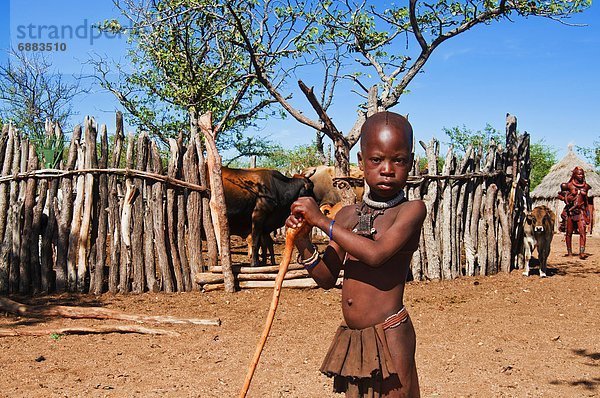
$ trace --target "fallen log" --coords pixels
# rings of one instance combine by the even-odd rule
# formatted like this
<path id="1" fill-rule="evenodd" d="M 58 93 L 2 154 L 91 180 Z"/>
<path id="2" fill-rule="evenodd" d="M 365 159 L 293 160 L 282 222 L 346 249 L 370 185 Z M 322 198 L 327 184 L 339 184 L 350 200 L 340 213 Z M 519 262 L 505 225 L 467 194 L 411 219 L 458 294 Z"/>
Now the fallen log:
<path id="1" fill-rule="evenodd" d="M 287 280 L 283 281 L 282 287 L 289 288 L 314 288 L 318 287 L 315 281 L 311 278 L 305 278 L 301 279 L 295 279 Z M 274 281 L 265 281 L 258 280 L 254 281 L 243 281 L 239 282 L 240 288 L 273 288 L 275 285 Z M 338 278 L 336 282 L 336 286 L 340 286 L 342 284 L 343 278 Z"/>
<path id="2" fill-rule="evenodd" d="M 177 318 L 170 316 L 154 316 L 131 314 L 123 313 L 119 311 L 103 308 L 53 305 L 47 306 L 31 306 L 13 301 L 7 298 L 0 297 L 0 310 L 16 315 L 35 318 L 46 317 L 62 317 L 78 319 L 108 319 L 132 321 L 140 323 L 149 322 L 156 323 L 179 324 L 191 323 L 192 324 L 210 326 L 219 326 L 221 323 L 220 319 L 198 319 L 192 318 L 188 319 Z"/>
<path id="3" fill-rule="evenodd" d="M 232 269 L 234 273 L 247 273 L 245 274 L 254 273 L 261 273 L 278 272 L 280 266 L 263 266 L 253 267 L 237 266 L 233 265 Z M 218 273 L 222 273 L 222 266 L 214 266 L 209 268 L 209 272 Z M 299 270 L 303 269 L 303 266 L 299 264 L 291 264 L 288 266 L 288 270 Z"/>
<path id="4" fill-rule="evenodd" d="M 202 292 L 207 292 L 220 290 L 224 290 L 224 283 L 216 283 L 212 284 L 207 284 L 202 286 Z"/>
<path id="5" fill-rule="evenodd" d="M 88 327 L 73 327 L 54 329 L 36 329 L 20 328 L 0 329 L 0 337 L 40 336 L 51 335 L 78 334 L 96 334 L 119 333 L 133 333 L 155 335 L 163 335 L 175 337 L 181 335 L 174 331 L 159 329 L 148 328 L 139 326 L 123 325 L 110 325 L 112 326 Z"/>

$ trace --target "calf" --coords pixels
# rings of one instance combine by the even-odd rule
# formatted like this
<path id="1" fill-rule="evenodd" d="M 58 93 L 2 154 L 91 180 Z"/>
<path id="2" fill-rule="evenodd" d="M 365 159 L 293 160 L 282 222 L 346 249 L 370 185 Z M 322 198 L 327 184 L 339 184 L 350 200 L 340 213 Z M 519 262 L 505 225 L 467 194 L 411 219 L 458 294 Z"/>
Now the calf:
<path id="1" fill-rule="evenodd" d="M 555 213 L 549 208 L 543 205 L 535 207 L 532 211 L 527 213 L 524 222 L 524 251 L 525 269 L 522 275 L 529 276 L 530 269 L 529 264 L 532 254 L 536 247 L 538 251 L 538 258 L 540 265 L 540 269 L 539 273 L 540 277 L 546 277 L 547 258 L 550 252 L 550 248 L 553 235 L 555 220 Z"/>

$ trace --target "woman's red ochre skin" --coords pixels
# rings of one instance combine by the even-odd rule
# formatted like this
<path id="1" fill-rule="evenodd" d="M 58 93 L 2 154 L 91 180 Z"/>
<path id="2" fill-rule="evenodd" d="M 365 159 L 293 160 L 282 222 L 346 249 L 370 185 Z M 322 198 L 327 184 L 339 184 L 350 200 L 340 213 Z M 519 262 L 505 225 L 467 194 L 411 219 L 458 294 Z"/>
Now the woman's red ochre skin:
<path id="1" fill-rule="evenodd" d="M 381 323 L 404 306 L 403 299 L 406 281 L 413 252 L 418 249 L 419 236 L 427 212 L 424 204 L 421 200 L 403 201 L 398 205 L 388 208 L 374 220 L 373 227 L 376 231 L 372 237 L 365 237 L 352 232 L 358 221 L 358 209 L 362 204 L 346 206 L 337 213 L 332 231 L 332 238 L 317 266 L 308 272 L 320 286 L 327 289 L 334 287 L 341 269 L 345 270 L 342 291 L 342 310 L 345 322 L 351 329 L 364 329 Z M 413 163 L 413 138 L 412 127 L 403 116 L 391 112 L 380 112 L 367 119 L 361 130 L 361 142 L 358 160 L 366 183 L 370 189 L 370 199 L 379 202 L 385 202 L 396 197 L 405 186 Z M 397 375 L 386 379 L 382 397 L 420 397 L 415 358 L 416 338 L 410 316 L 407 321 L 384 332 Z M 289 227 L 296 227 L 303 223 L 307 223 L 329 233 L 331 220 L 321 213 L 314 199 L 302 197 L 291 205 L 291 214 L 285 223 Z M 302 258 L 309 258 L 315 250 L 307 233 L 296 239 L 296 246 Z"/>

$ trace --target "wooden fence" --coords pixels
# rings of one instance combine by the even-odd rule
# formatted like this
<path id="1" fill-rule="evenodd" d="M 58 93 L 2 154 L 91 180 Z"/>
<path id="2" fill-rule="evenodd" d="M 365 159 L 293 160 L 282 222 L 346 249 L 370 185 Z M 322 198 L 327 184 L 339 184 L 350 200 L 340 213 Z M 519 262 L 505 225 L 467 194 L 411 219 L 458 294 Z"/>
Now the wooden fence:
<path id="1" fill-rule="evenodd" d="M 25 294 L 64 291 L 88 292 L 98 294 L 103 292 L 188 291 L 199 288 L 193 277 L 209 268 L 202 254 L 203 227 L 208 219 L 202 210 L 207 204 L 207 196 L 199 166 L 203 161 L 198 140 L 192 138 L 185 148 L 180 140 L 170 140 L 168 160 L 161 155 L 158 146 L 143 133 L 136 139 L 131 135 L 123 143 L 122 122 L 118 114 L 115 140 L 109 149 L 106 126 L 100 126 L 100 137 L 97 143 L 97 127 L 93 119 L 86 119 L 83 130 L 78 125 L 73 132 L 67 158 L 58 169 L 46 169 L 40 165 L 34 146 L 12 128 L 4 130 L 0 142 L 0 294 L 15 293 Z M 503 147 L 492 145 L 484 154 L 482 149 L 471 149 L 461 160 L 450 150 L 446 156 L 443 170 L 437 170 L 439 144 L 435 139 L 425 146 L 429 170 L 423 175 L 414 169 L 407 188 L 409 198 L 422 198 L 428 210 L 419 248 L 412 260 L 413 279 L 447 279 L 467 275 L 485 275 L 508 270 L 519 263 L 522 210 L 528 206 L 529 143 L 528 134 L 516 137 L 516 119 L 507 116 L 507 144 Z M 58 127 L 48 125 L 46 134 L 62 140 L 62 133 Z M 216 254 L 209 257 L 210 265 L 216 265 Z"/>
<path id="2" fill-rule="evenodd" d="M 413 278 L 417 280 L 432 279 L 450 279 L 465 275 L 490 275 L 500 271 L 509 272 L 511 268 L 522 268 L 523 263 L 522 246 L 522 224 L 526 209 L 530 208 L 528 181 L 530 172 L 529 149 L 529 137 L 527 133 L 516 136 L 516 117 L 507 114 L 506 145 L 492 144 L 486 149 L 469 147 L 463 158 L 458 158 L 451 147 L 447 152 L 442 171 L 438 170 L 439 142 L 434 139 L 428 144 L 421 143 L 426 152 L 428 172 L 421 176 L 416 166 L 412 171 L 407 188 L 408 199 L 423 199 L 427 208 L 427 215 L 422 231 L 419 249 L 413 256 L 411 268 Z"/>

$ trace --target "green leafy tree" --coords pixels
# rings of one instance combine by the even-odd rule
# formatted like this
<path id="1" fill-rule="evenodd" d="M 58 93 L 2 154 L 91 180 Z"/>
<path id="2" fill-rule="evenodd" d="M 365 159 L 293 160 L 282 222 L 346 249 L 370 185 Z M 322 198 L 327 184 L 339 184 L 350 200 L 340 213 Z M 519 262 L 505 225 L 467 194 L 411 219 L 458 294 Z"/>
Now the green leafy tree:
<path id="1" fill-rule="evenodd" d="M 443 128 L 444 133 L 451 139 L 447 144 L 451 144 L 459 153 L 464 154 L 469 146 L 487 148 L 493 139 L 496 144 L 505 142 L 505 137 L 489 124 L 486 124 L 485 128 L 474 132 L 463 125 L 462 127 Z"/>
<path id="2" fill-rule="evenodd" d="M 543 139 L 530 145 L 530 158 L 531 162 L 530 185 L 530 189 L 533 190 L 542 180 L 548 173 L 550 169 L 557 161 L 557 151 L 553 148 L 545 144 Z"/>
<path id="3" fill-rule="evenodd" d="M 432 3 L 410 0 L 407 7 L 390 3 L 363 1 L 342 1 L 321 0 L 307 3 L 296 1 L 253 2 L 247 8 L 239 9 L 236 2 L 229 2 L 228 9 L 235 20 L 240 42 L 251 62 L 251 70 L 257 79 L 293 118 L 325 135 L 334 142 L 336 175 L 349 175 L 349 152 L 359 139 L 361 126 L 368 114 L 396 106 L 413 79 L 422 69 L 435 50 L 447 40 L 462 34 L 478 25 L 486 25 L 504 20 L 538 17 L 560 20 L 567 19 L 571 14 L 581 12 L 591 5 L 591 0 L 518 1 L 514 2 L 481 0 L 465 2 L 440 1 Z M 325 69 L 315 73 L 316 65 L 323 65 L 323 59 L 311 58 L 309 54 L 318 54 L 340 63 L 341 69 L 333 72 L 319 90 L 321 94 L 329 92 L 340 79 L 348 79 L 355 85 L 350 89 L 359 94 L 357 101 L 358 116 L 352 128 L 345 135 L 340 131 L 315 92 L 300 80 L 299 85 L 315 114 L 312 118 L 297 103 L 293 103 L 286 91 L 298 76 L 323 76 Z M 299 59 L 310 59 L 306 66 L 311 72 L 302 73 L 302 65 L 296 66 L 292 74 L 285 74 L 283 82 L 281 71 Z"/>
<path id="4" fill-rule="evenodd" d="M 600 169 L 600 141 L 593 141 L 593 147 L 584 147 L 576 146 L 577 150 L 593 164 L 597 168 L 595 169 Z"/>
<path id="5" fill-rule="evenodd" d="M 179 0 L 159 0 L 151 2 L 126 1 L 115 2 L 127 24 L 122 24 L 116 20 L 105 21 L 101 29 L 126 33 L 130 44 L 129 55 L 132 72 L 126 72 L 118 65 L 112 65 L 98 57 L 90 61 L 96 68 L 96 77 L 104 88 L 113 93 L 127 111 L 133 124 L 166 142 L 183 131 L 197 131 L 197 116 L 210 111 L 217 122 L 218 139 L 221 149 L 226 149 L 242 138 L 242 132 L 258 117 L 267 117 L 269 113 L 260 113 L 275 101 L 264 98 L 265 90 L 248 71 L 248 60 L 235 44 L 236 39 L 226 15 L 224 2 L 208 0 L 183 1 Z M 118 70 L 118 78 L 114 80 L 109 79 L 114 70 Z"/>
<path id="6" fill-rule="evenodd" d="M 276 169 L 289 176 L 301 172 L 308 167 L 317 166 L 322 164 L 318 156 L 318 149 L 316 143 L 309 145 L 299 145 L 290 150 L 282 147 L 277 147 L 270 156 L 260 157 L 257 163 L 260 167 L 264 167 Z"/>

